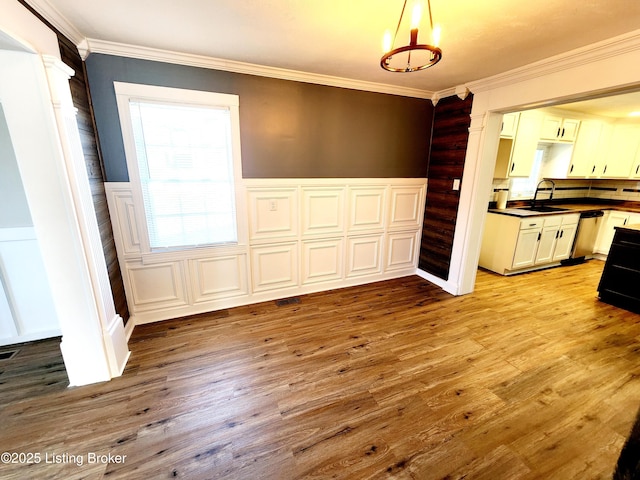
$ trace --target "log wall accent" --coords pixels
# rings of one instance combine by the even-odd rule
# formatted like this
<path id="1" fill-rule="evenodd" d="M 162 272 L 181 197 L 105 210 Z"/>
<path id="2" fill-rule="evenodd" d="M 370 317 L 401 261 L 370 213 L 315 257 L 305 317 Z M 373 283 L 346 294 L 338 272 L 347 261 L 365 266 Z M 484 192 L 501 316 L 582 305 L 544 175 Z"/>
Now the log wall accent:
<path id="1" fill-rule="evenodd" d="M 474 96 L 470 95 L 463 101 L 456 96 L 444 98 L 435 107 L 428 172 L 428 184 L 419 263 L 420 269 L 446 280 L 448 277 L 460 195 L 460 190 L 453 190 L 454 179 L 462 179 L 469 132 L 471 107 Z"/>

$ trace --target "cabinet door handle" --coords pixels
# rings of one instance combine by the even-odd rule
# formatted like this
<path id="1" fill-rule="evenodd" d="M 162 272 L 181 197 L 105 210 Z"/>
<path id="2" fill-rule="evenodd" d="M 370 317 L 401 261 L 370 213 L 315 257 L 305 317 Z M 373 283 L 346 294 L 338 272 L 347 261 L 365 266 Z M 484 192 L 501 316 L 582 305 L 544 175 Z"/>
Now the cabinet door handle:
<path id="1" fill-rule="evenodd" d="M 512 163 L 512 166 L 510 171 L 513 172 L 515 165 L 515 163 Z"/>
<path id="2" fill-rule="evenodd" d="M 626 217 L 623 223 L 623 225 L 626 225 L 627 224 L 627 220 L 628 220 Z"/>
<path id="3" fill-rule="evenodd" d="M 565 133 L 565 129 L 563 127 L 562 130 L 562 135 L 560 136 L 564 137 Z"/>
<path id="4" fill-rule="evenodd" d="M 592 174 L 595 172 L 596 166 L 595 164 L 592 169 Z"/>
<path id="5" fill-rule="evenodd" d="M 574 166 L 572 163 L 570 170 L 569 174 L 570 173 L 572 173 L 574 168 Z"/>
<path id="6" fill-rule="evenodd" d="M 640 163 L 636 168 L 636 172 L 635 170 L 636 175 L 637 175 L 640 168 Z"/>
<path id="7" fill-rule="evenodd" d="M 558 127 L 557 134 L 556 136 L 558 137 L 562 136 L 560 135 L 561 129 L 559 128 Z"/>
<path id="8" fill-rule="evenodd" d="M 605 165 L 603 172 L 603 174 L 606 173 L 607 167 L 607 165 Z"/>
<path id="9" fill-rule="evenodd" d="M 563 236 L 563 232 L 565 231 L 561 230 L 560 231 L 560 238 L 564 237 Z"/>
<path id="10" fill-rule="evenodd" d="M 537 241 L 540 241 L 541 237 L 541 232 L 538 233 L 538 237 Z"/>

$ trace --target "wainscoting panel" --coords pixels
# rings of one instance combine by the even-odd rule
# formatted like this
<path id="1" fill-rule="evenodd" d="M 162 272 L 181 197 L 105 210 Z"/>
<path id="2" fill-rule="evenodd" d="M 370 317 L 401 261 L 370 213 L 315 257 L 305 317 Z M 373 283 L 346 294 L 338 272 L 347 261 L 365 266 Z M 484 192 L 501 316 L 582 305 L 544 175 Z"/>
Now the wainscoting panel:
<path id="1" fill-rule="evenodd" d="M 246 254 L 217 257 L 189 260 L 189 268 L 194 296 L 194 303 L 202 302 L 239 295 L 248 295 L 248 286 L 246 270 L 247 266 Z"/>
<path id="2" fill-rule="evenodd" d="M 126 276 L 131 289 L 131 300 L 130 310 L 139 311 L 186 305 L 188 303 L 183 276 L 182 262 L 156 263 L 147 266 L 141 262 L 127 262 L 126 269 Z"/>
<path id="3" fill-rule="evenodd" d="M 413 232 L 396 232 L 387 234 L 387 255 L 385 267 L 385 271 L 389 271 L 408 268 L 416 264 L 417 258 L 419 251 L 419 232 Z"/>
<path id="4" fill-rule="evenodd" d="M 404 228 L 417 228 L 421 226 L 422 222 L 421 214 L 424 207 L 424 189 L 417 186 L 413 187 L 391 187 L 391 203 L 389 229 Z"/>
<path id="5" fill-rule="evenodd" d="M 373 188 L 359 187 L 350 187 L 349 192 L 350 205 L 349 212 L 349 223 L 348 228 L 349 232 L 368 230 L 382 230 L 384 227 L 384 213 L 386 188 L 382 187 Z"/>
<path id="6" fill-rule="evenodd" d="M 380 259 L 381 259 L 382 235 L 371 235 L 373 236 L 351 237 L 348 240 L 348 258 L 347 262 L 348 268 L 347 276 L 351 277 L 356 276 L 375 274 L 381 273 L 382 269 Z"/>
<path id="7" fill-rule="evenodd" d="M 323 236 L 339 234 L 343 232 L 344 204 L 344 188 L 320 188 L 302 187 L 303 222 L 303 236 L 318 235 L 323 235 Z"/>
<path id="8" fill-rule="evenodd" d="M 37 238 L 33 226 L 22 228 L 0 228 L 0 346 L 59 336 L 61 331 Z"/>
<path id="9" fill-rule="evenodd" d="M 128 257 L 141 255 L 141 247 L 134 208 L 134 204 L 133 197 L 129 183 L 114 183 L 105 184 L 110 187 L 107 193 L 107 202 L 111 213 L 112 227 L 114 230 L 114 238 L 118 250 L 118 254 L 123 253 Z"/>
<path id="10" fill-rule="evenodd" d="M 252 259 L 252 268 L 253 290 L 256 292 L 296 286 L 298 282 L 297 267 L 297 243 L 286 243 L 288 244 L 270 245 L 252 247 L 251 251 Z"/>
<path id="11" fill-rule="evenodd" d="M 343 238 L 337 239 L 302 241 L 302 283 L 306 284 L 336 280 L 342 279 L 343 265 Z"/>
<path id="12" fill-rule="evenodd" d="M 275 188 L 271 189 L 259 189 L 248 191 L 249 201 L 250 238 L 252 242 L 277 238 L 293 237 L 297 235 L 298 208 L 297 201 L 297 188 Z"/>
<path id="13" fill-rule="evenodd" d="M 145 323 L 308 293 L 377 281 L 414 274 L 417 268 L 418 240 L 421 231 L 426 187 L 426 179 L 244 179 L 242 187 L 246 191 L 247 215 L 238 226 L 248 232 L 248 243 L 161 252 L 143 252 L 146 242 L 140 238 L 134 213 L 134 197 L 129 183 L 106 184 L 111 218 L 130 311 L 135 324 Z"/>

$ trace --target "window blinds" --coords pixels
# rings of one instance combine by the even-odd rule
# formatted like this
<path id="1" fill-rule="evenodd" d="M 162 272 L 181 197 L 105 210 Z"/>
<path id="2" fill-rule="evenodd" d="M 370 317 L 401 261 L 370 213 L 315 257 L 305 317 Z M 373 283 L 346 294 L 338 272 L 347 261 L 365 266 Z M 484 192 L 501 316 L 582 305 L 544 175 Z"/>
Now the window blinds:
<path id="1" fill-rule="evenodd" d="M 227 107 L 202 107 L 135 101 L 129 102 L 137 160 L 151 249 L 186 247 L 237 242 L 230 111 Z"/>

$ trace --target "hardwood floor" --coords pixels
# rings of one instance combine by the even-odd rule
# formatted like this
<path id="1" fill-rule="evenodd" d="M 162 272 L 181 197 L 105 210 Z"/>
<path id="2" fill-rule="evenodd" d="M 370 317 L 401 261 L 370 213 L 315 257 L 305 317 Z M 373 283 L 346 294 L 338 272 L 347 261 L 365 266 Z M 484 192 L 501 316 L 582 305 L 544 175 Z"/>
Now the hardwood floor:
<path id="1" fill-rule="evenodd" d="M 305 296 L 285 307 L 270 302 L 199 316 L 136 327 L 130 342 L 131 359 L 123 376 L 105 384 L 62 389 L 58 370 L 40 374 L 47 369 L 22 367 L 24 379 L 0 362 L 0 414 L 2 419 L 0 451 L 41 454 L 40 463 L 0 465 L 1 478 L 128 479 L 169 478 L 210 479 L 296 479 L 300 478 L 381 479 L 609 479 L 640 404 L 640 316 L 597 301 L 595 292 L 603 264 L 595 260 L 583 265 L 553 269 L 506 278 L 480 270 L 474 294 L 454 298 L 416 276 Z M 95 459 L 91 454 L 112 455 L 112 459 Z M 33 377 L 42 385 L 35 391 Z"/>

